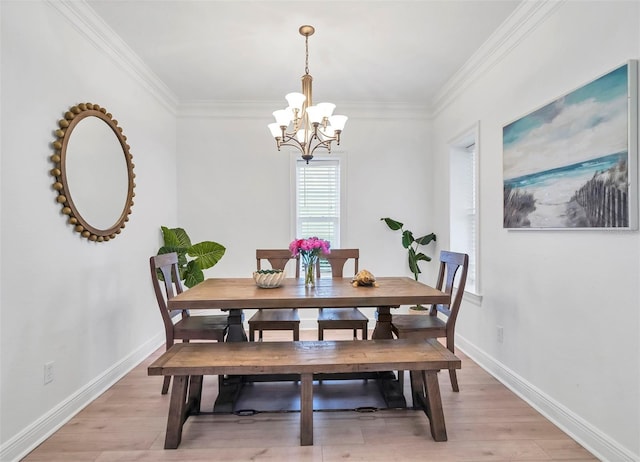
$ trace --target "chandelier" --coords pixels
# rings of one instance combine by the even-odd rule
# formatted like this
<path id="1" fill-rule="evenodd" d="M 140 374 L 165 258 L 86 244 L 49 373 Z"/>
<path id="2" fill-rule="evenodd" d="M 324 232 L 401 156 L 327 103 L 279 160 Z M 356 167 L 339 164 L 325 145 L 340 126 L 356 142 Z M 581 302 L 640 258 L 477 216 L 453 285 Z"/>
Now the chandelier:
<path id="1" fill-rule="evenodd" d="M 293 146 L 300 151 L 303 159 L 308 163 L 312 158 L 316 149 L 322 148 L 331 153 L 331 144 L 334 140 L 338 146 L 340 142 L 340 135 L 348 118 L 344 115 L 332 115 L 336 105 L 326 102 L 313 105 L 312 98 L 312 77 L 309 73 L 308 60 L 308 38 L 316 31 L 312 25 L 304 25 L 299 28 L 299 33 L 305 37 L 305 74 L 301 77 L 302 83 L 302 93 L 293 92 L 285 96 L 289 106 L 285 109 L 272 112 L 277 122 L 267 125 L 276 141 L 278 151 L 283 146 Z"/>

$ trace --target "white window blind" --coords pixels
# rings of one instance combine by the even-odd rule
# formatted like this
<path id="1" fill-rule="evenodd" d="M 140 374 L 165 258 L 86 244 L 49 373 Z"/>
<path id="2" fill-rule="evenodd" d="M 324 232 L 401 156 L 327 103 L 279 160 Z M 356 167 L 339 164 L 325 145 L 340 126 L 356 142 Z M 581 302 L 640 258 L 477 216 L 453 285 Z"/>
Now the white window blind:
<path id="1" fill-rule="evenodd" d="M 463 143 L 452 146 L 450 154 L 450 250 L 469 254 L 469 266 L 465 291 L 476 294 L 479 292 L 477 259 L 477 247 L 478 235 L 477 224 L 478 220 L 477 197 L 477 156 L 475 138 L 471 141 L 467 140 Z"/>
<path id="2" fill-rule="evenodd" d="M 305 238 L 314 236 L 327 240 L 331 243 L 331 247 L 340 248 L 340 164 L 338 159 L 319 159 L 315 158 L 308 164 L 302 159 L 296 161 L 296 237 Z"/>

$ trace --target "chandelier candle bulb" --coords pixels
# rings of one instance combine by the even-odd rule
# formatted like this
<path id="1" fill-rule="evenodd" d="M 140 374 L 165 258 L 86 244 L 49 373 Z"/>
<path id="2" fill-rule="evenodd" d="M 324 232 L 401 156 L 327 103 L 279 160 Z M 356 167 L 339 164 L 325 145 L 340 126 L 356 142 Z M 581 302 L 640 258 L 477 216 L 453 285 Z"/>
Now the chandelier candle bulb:
<path id="1" fill-rule="evenodd" d="M 344 115 L 334 115 L 329 118 L 329 120 L 333 129 L 334 129 L 336 133 L 340 133 L 343 130 L 347 120 L 348 120 L 348 117 Z"/>
<path id="2" fill-rule="evenodd" d="M 327 118 L 331 117 L 336 106 L 335 104 L 331 103 L 324 102 L 322 103 L 318 103 L 317 106 L 316 106 L 322 115 L 323 118 Z"/>
<path id="3" fill-rule="evenodd" d="M 283 125 L 284 127 L 288 126 L 292 119 L 291 117 L 291 113 L 285 110 L 278 110 L 273 112 L 273 116 L 275 117 L 276 121 L 277 124 L 282 127 Z"/>
<path id="4" fill-rule="evenodd" d="M 321 110 L 318 106 L 312 106 L 306 108 L 306 111 L 308 115 L 310 123 L 314 124 L 314 125 L 318 124 L 323 121 L 323 116 Z"/>
<path id="5" fill-rule="evenodd" d="M 268 125 L 269 130 L 270 130 L 273 137 L 277 139 L 278 138 L 281 136 L 281 127 L 276 123 L 272 123 Z"/>
<path id="6" fill-rule="evenodd" d="M 299 150 L 303 159 L 308 163 L 313 157 L 315 151 L 319 148 L 325 149 L 329 154 L 331 150 L 331 144 L 334 140 L 338 146 L 340 142 L 340 135 L 347 120 L 345 115 L 333 115 L 335 104 L 327 102 L 320 103 L 314 107 L 312 99 L 312 77 L 309 73 L 308 60 L 308 38 L 315 33 L 314 26 L 304 25 L 299 28 L 299 33 L 305 37 L 305 74 L 301 77 L 302 83 L 302 93 L 294 92 L 288 93 L 285 97 L 289 106 L 283 110 L 279 110 L 272 112 L 277 122 L 267 125 L 276 142 L 277 148 L 280 152 L 281 146 L 292 146 Z"/>
<path id="7" fill-rule="evenodd" d="M 301 93 L 294 92 L 286 95 L 285 98 L 289 104 L 291 109 L 301 111 L 304 103 L 306 100 L 306 96 Z"/>

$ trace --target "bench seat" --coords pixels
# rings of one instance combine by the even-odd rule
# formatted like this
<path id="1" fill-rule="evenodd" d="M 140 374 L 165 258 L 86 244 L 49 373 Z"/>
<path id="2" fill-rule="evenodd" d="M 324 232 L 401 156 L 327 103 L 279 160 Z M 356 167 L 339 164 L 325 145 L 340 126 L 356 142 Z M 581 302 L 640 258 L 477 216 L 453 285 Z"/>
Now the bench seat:
<path id="1" fill-rule="evenodd" d="M 300 374 L 301 386 L 301 422 L 300 439 L 301 445 L 313 445 L 313 374 L 330 373 L 375 372 L 394 370 L 420 371 L 423 384 L 421 396 L 414 396 L 414 404 L 419 403 L 429 418 L 432 437 L 437 441 L 446 441 L 447 437 L 437 376 L 439 369 L 461 368 L 461 362 L 456 356 L 435 340 L 394 339 L 353 341 L 240 342 L 210 343 L 185 343 L 175 344 L 148 367 L 148 375 L 174 376 L 165 441 L 165 449 L 177 448 L 181 440 L 182 426 L 189 415 L 199 411 L 203 375 Z"/>

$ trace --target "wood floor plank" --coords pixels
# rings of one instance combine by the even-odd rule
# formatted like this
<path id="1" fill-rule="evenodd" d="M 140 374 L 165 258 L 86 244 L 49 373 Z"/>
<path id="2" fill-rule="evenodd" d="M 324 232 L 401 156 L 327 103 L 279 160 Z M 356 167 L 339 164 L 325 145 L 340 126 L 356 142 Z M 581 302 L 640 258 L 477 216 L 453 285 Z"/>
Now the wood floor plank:
<path id="1" fill-rule="evenodd" d="M 476 442 L 447 442 L 445 447 L 440 444 L 426 441 L 422 442 L 408 442 L 408 440 L 403 440 L 397 444 L 379 444 L 373 443 L 361 446 L 333 446 L 325 449 L 324 454 L 326 460 L 372 461 L 372 462 L 393 460 L 398 461 L 466 461 L 470 462 L 493 461 L 527 461 L 534 460 L 547 461 L 551 460 L 534 442 L 526 441 Z"/>
<path id="2" fill-rule="evenodd" d="M 65 433 L 57 432 L 39 446 L 34 452 L 43 452 L 52 451 L 57 453 L 62 452 L 69 452 L 67 453 L 94 451 L 107 451 L 117 449 L 145 450 L 150 448 L 152 444 L 157 438 L 159 433 L 165 432 L 146 432 L 140 431 L 136 432 L 124 431 L 119 432 L 95 432 Z"/>
<path id="3" fill-rule="evenodd" d="M 326 462 L 347 459 L 351 461 L 492 462 L 512 461 L 543 462 L 556 461 L 591 462 L 597 459 L 531 407 L 459 351 L 463 367 L 458 373 L 460 393 L 452 392 L 447 372 L 438 374 L 448 437 L 448 442 L 436 442 L 431 438 L 428 421 L 423 412 L 414 410 L 380 410 L 376 412 L 328 411 L 314 412 L 314 446 L 300 446 L 300 414 L 296 412 L 264 413 L 248 416 L 202 414 L 190 417 L 184 425 L 181 446 L 175 450 L 163 450 L 170 395 L 160 395 L 162 378 L 147 376 L 147 366 L 163 352 L 160 348 L 23 459 L 28 462 L 149 462 L 254 461 L 297 461 Z M 202 399 L 204 409 L 212 409 L 217 392 L 217 377 L 204 377 Z M 326 332 L 333 339 L 349 340 L 351 332 Z M 317 339 L 317 330 L 302 330 L 301 340 Z M 274 340 L 289 340 L 290 332 L 268 337 Z M 410 396 L 408 375 L 405 384 L 405 396 Z"/>
<path id="4" fill-rule="evenodd" d="M 567 439 L 563 439 L 559 440 L 536 440 L 536 444 L 542 448 L 553 460 L 569 460 L 573 461 L 580 460 L 592 460 L 589 452 L 573 440 Z"/>
<path id="5" fill-rule="evenodd" d="M 28 456 L 22 459 L 23 461 L 34 462 L 94 462 L 104 453 L 101 451 L 62 451 L 58 452 L 54 450 L 37 450 L 31 452 Z"/>
<path id="6" fill-rule="evenodd" d="M 241 462 L 257 461 L 266 462 L 298 461 L 313 462 L 323 462 L 322 448 L 319 446 L 291 447 L 233 448 L 210 450 L 212 449 L 180 449 L 173 451 L 158 450 L 144 451 L 111 451 L 102 453 L 94 462 L 210 462 L 214 461 Z"/>

